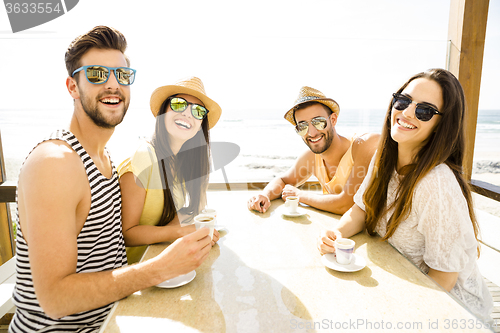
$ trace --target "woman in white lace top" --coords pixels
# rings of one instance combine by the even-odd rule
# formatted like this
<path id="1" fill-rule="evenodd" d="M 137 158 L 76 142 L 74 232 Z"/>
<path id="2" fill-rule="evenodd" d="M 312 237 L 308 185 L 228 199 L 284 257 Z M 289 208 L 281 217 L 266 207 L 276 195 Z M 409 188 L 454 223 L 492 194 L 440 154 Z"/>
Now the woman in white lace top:
<path id="1" fill-rule="evenodd" d="M 489 321 L 493 305 L 492 298 L 479 271 L 476 260 L 478 256 L 478 226 L 472 205 L 471 192 L 462 174 L 462 165 L 465 147 L 464 132 L 465 101 L 463 90 L 458 80 L 448 71 L 441 69 L 432 69 L 412 77 L 394 94 L 387 112 L 378 150 L 372 160 L 368 174 L 354 198 L 355 204 L 342 218 L 334 230 L 327 231 L 319 238 L 318 247 L 321 253 L 334 253 L 333 241 L 338 237 L 349 237 L 365 229 L 371 234 L 378 233 L 383 239 L 388 241 L 445 289 L 462 301 L 472 312 L 485 321 Z"/>

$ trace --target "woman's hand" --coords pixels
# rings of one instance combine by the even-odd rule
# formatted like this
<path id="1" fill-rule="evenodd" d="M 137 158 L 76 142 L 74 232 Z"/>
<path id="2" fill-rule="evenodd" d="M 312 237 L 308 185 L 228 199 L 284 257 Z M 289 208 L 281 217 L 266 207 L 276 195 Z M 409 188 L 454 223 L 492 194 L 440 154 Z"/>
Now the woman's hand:
<path id="1" fill-rule="evenodd" d="M 338 238 L 342 238 L 342 236 L 338 230 L 326 230 L 321 233 L 321 234 L 318 239 L 317 245 L 318 249 L 322 255 L 324 254 L 331 253 L 335 253 L 334 241 Z"/>

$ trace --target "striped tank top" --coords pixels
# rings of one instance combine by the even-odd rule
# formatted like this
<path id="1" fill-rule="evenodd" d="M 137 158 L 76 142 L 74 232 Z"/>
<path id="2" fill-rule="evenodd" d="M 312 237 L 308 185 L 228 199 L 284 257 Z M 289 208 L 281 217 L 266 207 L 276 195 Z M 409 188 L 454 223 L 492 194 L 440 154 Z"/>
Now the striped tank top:
<path id="1" fill-rule="evenodd" d="M 112 177 L 109 179 L 102 175 L 91 158 L 72 133 L 65 130 L 60 130 L 53 133 L 42 142 L 49 140 L 62 140 L 69 144 L 79 155 L 84 165 L 88 178 L 91 191 L 91 204 L 89 214 L 77 239 L 78 252 L 77 273 L 94 272 L 116 269 L 127 264 L 126 255 L 121 223 L 121 196 L 117 172 L 112 164 Z M 44 313 L 38 302 L 33 285 L 31 268 L 28 256 L 28 245 L 24 239 L 18 216 L 17 223 L 16 268 L 16 283 L 13 295 L 14 304 L 17 308 L 8 332 L 54 332 L 58 331 L 95 332 L 99 329 L 112 307 L 113 303 L 96 309 L 67 316 L 54 321 Z"/>

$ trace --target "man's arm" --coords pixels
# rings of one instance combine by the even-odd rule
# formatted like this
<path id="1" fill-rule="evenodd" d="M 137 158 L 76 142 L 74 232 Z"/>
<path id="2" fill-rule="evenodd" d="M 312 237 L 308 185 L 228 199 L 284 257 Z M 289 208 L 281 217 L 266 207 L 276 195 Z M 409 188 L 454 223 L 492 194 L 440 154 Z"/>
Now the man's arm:
<path id="1" fill-rule="evenodd" d="M 25 163 L 20 175 L 18 196 L 21 228 L 29 247 L 29 258 L 32 270 L 33 282 L 40 305 L 48 316 L 56 318 L 100 307 L 120 299 L 134 292 L 159 283 L 170 278 L 189 272 L 199 266 L 207 256 L 210 249 L 210 239 L 207 235 L 209 231 L 203 229 L 176 241 L 157 257 L 141 264 L 121 268 L 116 270 L 93 273 L 76 273 L 77 261 L 77 237 L 86 219 L 90 206 L 90 190 L 84 168 L 78 155 L 62 142 L 49 141 L 38 146 L 31 154 Z"/>
<path id="2" fill-rule="evenodd" d="M 256 195 L 249 199 L 247 203 L 248 209 L 258 211 L 264 213 L 270 206 L 270 201 L 281 197 L 282 192 L 286 185 L 297 186 L 301 185 L 303 183 L 312 175 L 314 167 L 314 153 L 308 150 L 301 155 L 295 162 L 293 166 L 282 175 L 273 179 L 264 189 L 261 194 Z"/>
<path id="3" fill-rule="evenodd" d="M 359 188 L 368 171 L 369 164 L 379 142 L 379 134 L 366 134 L 361 137 L 357 138 L 353 145 L 352 154 L 354 162 L 351 173 L 342 191 L 338 194 L 330 194 L 320 195 L 306 191 L 299 191 L 299 197 L 301 202 L 316 208 L 337 214 L 342 214 L 352 207 L 354 203 L 353 198 L 356 192 Z"/>

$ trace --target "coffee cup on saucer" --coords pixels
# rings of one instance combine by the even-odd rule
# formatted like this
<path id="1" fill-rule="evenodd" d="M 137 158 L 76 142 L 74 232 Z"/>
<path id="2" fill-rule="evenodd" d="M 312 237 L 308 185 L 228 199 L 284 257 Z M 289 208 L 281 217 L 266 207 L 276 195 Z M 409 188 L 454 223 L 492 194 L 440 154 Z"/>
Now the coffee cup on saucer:
<path id="1" fill-rule="evenodd" d="M 355 244 L 353 240 L 345 238 L 337 238 L 334 243 L 334 245 L 336 253 L 336 259 L 339 264 L 346 265 L 350 264 L 352 260 Z"/>
<path id="2" fill-rule="evenodd" d="M 285 205 L 288 209 L 288 212 L 291 214 L 297 214 L 298 212 L 298 210 L 299 198 L 295 196 L 290 196 L 286 198 L 286 202 Z"/>

